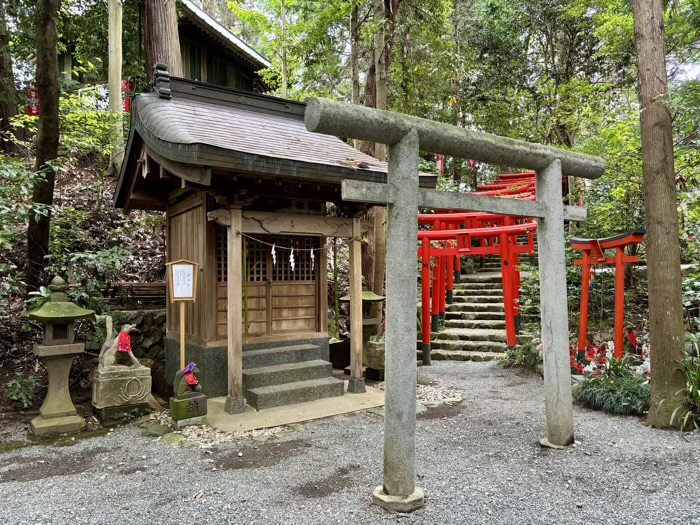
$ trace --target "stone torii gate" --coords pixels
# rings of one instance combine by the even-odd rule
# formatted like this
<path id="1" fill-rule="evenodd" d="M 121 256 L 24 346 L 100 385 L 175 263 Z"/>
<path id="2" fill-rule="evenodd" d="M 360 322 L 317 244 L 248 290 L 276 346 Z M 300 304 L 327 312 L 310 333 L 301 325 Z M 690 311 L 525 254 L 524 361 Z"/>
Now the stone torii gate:
<path id="1" fill-rule="evenodd" d="M 565 255 L 564 220 L 584 221 L 586 217 L 586 209 L 562 205 L 562 175 L 594 179 L 601 176 L 606 168 L 602 159 L 549 147 L 472 131 L 415 117 L 315 97 L 307 102 L 305 122 L 309 131 L 389 145 L 387 184 L 347 180 L 342 182 L 342 200 L 388 205 L 386 300 L 387 317 L 385 379 L 384 483 L 373 492 L 373 502 L 390 510 L 408 512 L 422 507 L 424 499 L 423 490 L 415 484 L 415 418 L 417 371 L 416 366 L 417 316 L 416 265 L 417 208 L 476 211 L 538 218 L 538 238 L 547 439 L 542 443 L 563 446 L 572 443 L 574 438 L 569 353 Z M 419 150 L 536 171 L 536 201 L 530 201 L 419 189 Z"/>

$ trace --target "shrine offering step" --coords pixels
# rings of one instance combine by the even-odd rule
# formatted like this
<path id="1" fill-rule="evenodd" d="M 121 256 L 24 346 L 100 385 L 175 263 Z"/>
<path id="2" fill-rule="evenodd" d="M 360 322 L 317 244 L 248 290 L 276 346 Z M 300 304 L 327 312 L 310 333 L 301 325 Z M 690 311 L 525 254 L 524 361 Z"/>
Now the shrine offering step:
<path id="1" fill-rule="evenodd" d="M 345 383 L 332 377 L 332 364 L 325 360 L 327 356 L 323 349 L 315 345 L 303 344 L 247 351 L 243 352 L 243 375 L 244 395 L 248 404 L 258 410 L 284 405 L 288 405 L 330 397 L 343 396 Z"/>

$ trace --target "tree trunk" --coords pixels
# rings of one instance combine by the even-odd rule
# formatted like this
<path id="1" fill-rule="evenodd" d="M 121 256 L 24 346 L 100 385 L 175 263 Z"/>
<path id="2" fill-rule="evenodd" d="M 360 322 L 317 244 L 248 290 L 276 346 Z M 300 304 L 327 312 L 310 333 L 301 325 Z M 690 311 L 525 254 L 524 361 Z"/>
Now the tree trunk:
<path id="1" fill-rule="evenodd" d="M 34 205 L 49 206 L 53 204 L 53 198 L 55 171 L 49 164 L 58 157 L 59 125 L 59 94 L 57 44 L 57 22 L 60 0 L 37 0 L 36 11 L 37 58 L 36 81 L 41 107 L 38 128 L 35 171 L 44 171 L 46 179 L 34 185 L 32 199 Z M 28 232 L 28 264 L 27 283 L 29 292 L 36 289 L 42 284 L 45 263 L 45 257 L 49 252 L 50 213 L 40 215 L 33 213 L 29 217 Z"/>
<path id="2" fill-rule="evenodd" d="M 11 134 L 16 132 L 10 124 L 10 119 L 18 115 L 17 96 L 14 78 L 9 36 L 6 19 L 5 0 L 0 0 L 0 139 L 2 142 L 1 150 L 6 154 L 13 153 L 16 149 Z"/>
<path id="3" fill-rule="evenodd" d="M 146 54 L 146 66 L 147 78 L 150 83 L 153 65 L 157 63 L 167 64 L 168 71 L 172 76 L 183 77 L 183 71 L 178 30 L 177 14 L 175 0 L 145 0 L 144 7 L 144 30 Z"/>
<path id="4" fill-rule="evenodd" d="M 119 173 L 124 156 L 122 117 L 123 113 L 122 94 L 122 63 L 123 59 L 122 46 L 122 0 L 108 0 L 108 54 L 109 58 L 108 69 L 109 111 L 117 115 L 113 124 L 111 141 L 112 145 L 111 166 L 115 173 Z"/>
<path id="5" fill-rule="evenodd" d="M 286 20 L 286 5 L 285 0 L 281 0 L 281 20 L 282 36 L 283 40 L 281 52 L 282 68 L 282 97 L 287 99 L 288 93 L 288 82 L 287 59 L 287 43 Z"/>
<path id="6" fill-rule="evenodd" d="M 389 51 L 385 37 L 390 21 L 390 14 L 386 12 L 385 0 L 374 0 L 374 13 L 375 21 L 382 21 L 382 25 L 374 36 L 374 48 L 376 97 L 375 108 L 383 110 L 387 110 L 387 72 L 388 62 L 387 58 Z M 386 269 L 386 219 L 385 206 L 376 206 L 373 211 L 372 217 L 374 234 L 374 275 L 371 280 L 372 284 L 371 290 L 378 295 L 384 295 L 384 285 Z M 381 160 L 387 160 L 387 145 L 378 143 L 375 146 L 375 157 Z M 372 317 L 382 317 L 382 303 L 372 303 L 371 312 Z"/>
<path id="7" fill-rule="evenodd" d="M 360 95 L 359 91 L 360 87 L 359 76 L 359 65 L 358 60 L 359 52 L 358 10 L 358 6 L 356 3 L 352 9 L 350 24 L 351 73 L 352 93 L 352 104 L 360 104 Z"/>
<path id="8" fill-rule="evenodd" d="M 684 358 L 684 338 L 681 281 L 679 235 L 672 137 L 672 125 L 669 105 L 665 59 L 663 0 L 634 0 L 634 22 L 638 69 L 644 191 L 647 233 L 646 237 L 652 381 L 652 403 L 646 422 L 653 427 L 670 427 L 672 412 L 685 401 L 677 392 L 685 387 L 685 377 L 678 364 Z"/>

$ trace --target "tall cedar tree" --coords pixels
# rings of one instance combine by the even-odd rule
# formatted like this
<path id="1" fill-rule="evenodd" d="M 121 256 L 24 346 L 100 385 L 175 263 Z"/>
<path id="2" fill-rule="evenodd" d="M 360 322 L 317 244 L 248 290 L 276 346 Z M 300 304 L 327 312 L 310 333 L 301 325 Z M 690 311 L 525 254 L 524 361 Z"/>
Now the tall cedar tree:
<path id="1" fill-rule="evenodd" d="M 36 10 L 36 84 L 41 106 L 38 127 L 35 170 L 44 172 L 45 178 L 34 185 L 32 199 L 34 204 L 51 206 L 53 202 L 55 171 L 51 164 L 58 156 L 59 128 L 59 94 L 57 44 L 57 23 L 60 0 L 37 0 Z M 45 257 L 48 253 L 50 225 L 50 214 L 30 214 L 28 229 L 28 255 L 27 284 L 29 290 L 37 289 L 42 282 L 45 265 Z"/>
<path id="2" fill-rule="evenodd" d="M 679 365 L 684 353 L 684 336 L 680 262 L 679 233 L 673 150 L 672 121 L 669 104 L 665 57 L 663 0 L 634 0 L 634 25 L 638 67 L 640 112 L 642 144 L 643 188 L 647 230 L 646 243 L 648 267 L 648 285 L 652 382 L 652 402 L 646 422 L 653 427 L 670 427 L 673 411 L 684 401 L 678 392 L 685 387 L 685 379 Z"/>
<path id="3" fill-rule="evenodd" d="M 5 0 L 0 0 L 0 139 L 2 142 L 0 149 L 6 153 L 11 153 L 15 150 L 15 146 L 13 142 L 9 137 L 10 132 L 17 132 L 11 128 L 10 119 L 18 114 L 17 97 L 12 66 L 12 60 L 9 34 L 7 26 L 7 18 L 6 13 Z"/>
<path id="4" fill-rule="evenodd" d="M 147 77 L 150 82 L 153 65 L 157 63 L 161 63 L 166 65 L 170 74 L 174 76 L 183 77 L 183 71 L 178 31 L 176 4 L 175 0 L 144 0 L 143 6 L 144 12 L 144 33 Z"/>

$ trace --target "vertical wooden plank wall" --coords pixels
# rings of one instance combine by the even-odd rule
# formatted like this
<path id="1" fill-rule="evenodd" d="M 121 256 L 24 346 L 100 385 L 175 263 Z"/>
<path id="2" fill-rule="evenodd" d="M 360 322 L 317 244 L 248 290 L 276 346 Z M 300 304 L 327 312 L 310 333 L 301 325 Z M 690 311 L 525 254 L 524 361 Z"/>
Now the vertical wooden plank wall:
<path id="1" fill-rule="evenodd" d="M 215 306 L 215 288 L 212 289 L 210 274 L 216 269 L 215 256 L 213 261 L 208 264 L 207 253 L 207 237 L 208 225 L 206 215 L 206 205 L 205 194 L 199 192 L 168 208 L 167 219 L 166 253 L 169 262 L 181 259 L 185 259 L 200 263 L 202 267 L 198 281 L 197 304 L 187 303 L 186 310 L 186 335 L 203 340 L 211 328 L 210 318 L 215 317 L 211 312 Z M 167 327 L 168 331 L 180 332 L 179 315 L 174 306 L 168 303 L 167 312 Z M 209 318 L 205 317 L 209 312 Z"/>

